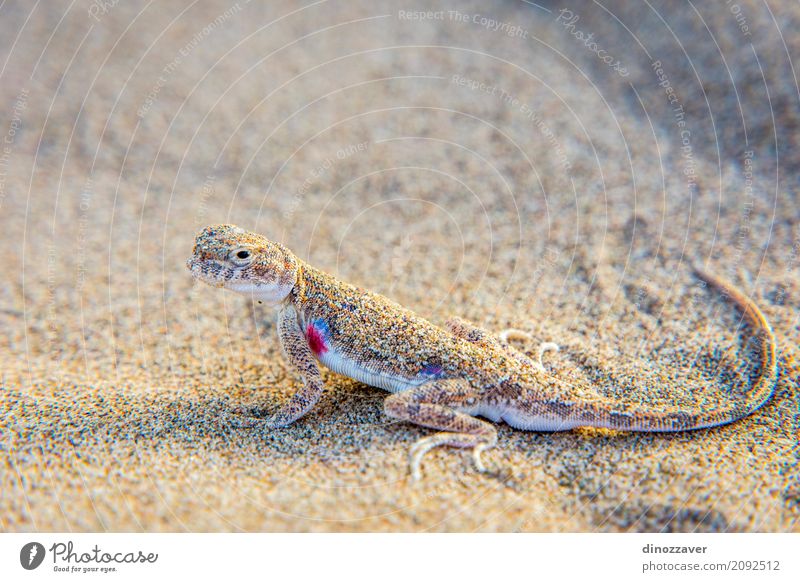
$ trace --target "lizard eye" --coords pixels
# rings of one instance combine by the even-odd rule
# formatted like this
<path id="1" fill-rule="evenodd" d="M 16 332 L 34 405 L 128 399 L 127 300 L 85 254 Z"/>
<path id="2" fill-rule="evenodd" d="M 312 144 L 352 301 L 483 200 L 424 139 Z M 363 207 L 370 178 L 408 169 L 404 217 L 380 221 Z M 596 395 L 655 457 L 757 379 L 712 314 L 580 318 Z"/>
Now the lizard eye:
<path id="1" fill-rule="evenodd" d="M 238 265 L 245 265 L 252 261 L 252 254 L 250 250 L 246 249 L 239 249 L 233 251 L 230 256 L 231 261 Z"/>

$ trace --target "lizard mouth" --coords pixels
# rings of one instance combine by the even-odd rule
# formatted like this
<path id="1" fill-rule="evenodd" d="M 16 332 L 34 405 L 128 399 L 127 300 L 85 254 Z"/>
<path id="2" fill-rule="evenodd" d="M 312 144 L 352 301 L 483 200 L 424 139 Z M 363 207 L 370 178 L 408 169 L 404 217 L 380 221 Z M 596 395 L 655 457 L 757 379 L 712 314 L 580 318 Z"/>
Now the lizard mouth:
<path id="1" fill-rule="evenodd" d="M 194 279 L 203 281 L 205 283 L 218 288 L 224 287 L 231 282 L 235 274 L 234 270 L 216 261 L 210 260 L 203 260 L 193 256 L 187 260 L 186 264 Z"/>
<path id="2" fill-rule="evenodd" d="M 281 284 L 274 282 L 256 281 L 246 276 L 242 272 L 214 259 L 202 259 L 194 255 L 187 260 L 186 264 L 194 279 L 199 280 L 213 287 L 224 288 L 237 293 L 247 295 L 252 295 L 260 301 L 270 306 L 276 306 L 282 303 L 292 289 L 292 285 Z"/>

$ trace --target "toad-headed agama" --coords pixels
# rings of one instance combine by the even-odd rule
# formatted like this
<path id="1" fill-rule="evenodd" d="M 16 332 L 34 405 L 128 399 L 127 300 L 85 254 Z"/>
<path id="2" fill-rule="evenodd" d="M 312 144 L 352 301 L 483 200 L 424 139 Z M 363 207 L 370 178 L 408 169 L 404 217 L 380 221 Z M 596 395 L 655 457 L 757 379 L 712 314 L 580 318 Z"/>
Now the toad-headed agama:
<path id="1" fill-rule="evenodd" d="M 771 398 L 776 374 L 775 340 L 769 325 L 755 303 L 728 283 L 696 268 L 699 277 L 718 289 L 743 312 L 759 343 L 760 373 L 740 400 L 707 408 L 651 410 L 594 394 L 566 399 L 557 379 L 540 364 L 543 351 L 558 348 L 553 344 L 542 344 L 538 360 L 510 346 L 508 334 L 495 335 L 456 317 L 439 327 L 389 299 L 337 279 L 301 261 L 284 246 L 233 225 L 208 226 L 197 236 L 193 254 L 186 264 L 194 277 L 211 285 L 248 295 L 277 309 L 277 332 L 287 361 L 303 380 L 303 387 L 270 419 L 241 416 L 235 423 L 243 427 L 282 428 L 303 416 L 318 402 L 324 390 L 318 362 L 337 373 L 393 393 L 383 401 L 386 415 L 440 431 L 417 441 L 410 454 L 411 474 L 418 480 L 421 460 L 425 453 L 441 445 L 471 449 L 475 467 L 484 472 L 481 453 L 496 444 L 496 428 L 479 416 L 494 422 L 503 421 L 514 428 L 532 431 L 556 431 L 584 427 L 599 427 L 629 431 L 662 432 L 687 431 L 725 424 L 749 415 Z"/>

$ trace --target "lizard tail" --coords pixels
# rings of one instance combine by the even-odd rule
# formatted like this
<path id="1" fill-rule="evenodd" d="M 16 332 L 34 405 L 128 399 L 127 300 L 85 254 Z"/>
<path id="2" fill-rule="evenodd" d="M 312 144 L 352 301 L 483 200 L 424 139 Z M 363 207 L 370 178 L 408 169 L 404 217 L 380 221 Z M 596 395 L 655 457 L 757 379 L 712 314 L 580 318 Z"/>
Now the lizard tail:
<path id="1" fill-rule="evenodd" d="M 692 268 L 698 277 L 721 292 L 723 296 L 739 308 L 752 328 L 755 338 L 758 343 L 760 364 L 759 375 L 742 400 L 729 406 L 704 408 L 686 411 L 676 409 L 660 411 L 643 410 L 639 407 L 622 411 L 616 403 L 612 405 L 610 401 L 592 401 L 571 406 L 568 415 L 581 426 L 590 426 L 631 431 L 654 432 L 672 432 L 694 430 L 727 424 L 749 415 L 765 404 L 772 396 L 777 375 L 775 337 L 767 320 L 754 302 L 730 283 L 706 272 L 697 265 Z"/>

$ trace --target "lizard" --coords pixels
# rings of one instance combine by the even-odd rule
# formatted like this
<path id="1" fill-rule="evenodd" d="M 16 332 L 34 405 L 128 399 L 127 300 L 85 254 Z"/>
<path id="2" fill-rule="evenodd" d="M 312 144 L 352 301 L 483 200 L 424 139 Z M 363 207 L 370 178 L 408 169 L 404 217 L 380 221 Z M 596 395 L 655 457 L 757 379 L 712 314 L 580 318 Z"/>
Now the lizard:
<path id="1" fill-rule="evenodd" d="M 676 407 L 655 410 L 610 399 L 597 393 L 571 399 L 560 396 L 559 379 L 545 370 L 540 359 L 545 351 L 559 348 L 553 343 L 543 343 L 536 360 L 512 346 L 508 340 L 525 335 L 518 329 L 495 335 L 456 316 L 440 327 L 387 298 L 338 279 L 301 260 L 285 246 L 231 224 L 208 226 L 197 235 L 187 266 L 195 280 L 252 297 L 277 310 L 277 333 L 285 358 L 302 381 L 302 387 L 269 419 L 238 414 L 233 423 L 239 427 L 281 428 L 291 424 L 313 409 L 324 391 L 319 364 L 362 383 L 391 392 L 384 400 L 384 413 L 390 417 L 440 431 L 419 439 L 410 450 L 409 461 L 412 478 L 420 480 L 422 457 L 432 449 L 443 445 L 471 449 L 475 469 L 486 472 L 481 453 L 497 444 L 497 431 L 492 423 L 502 421 L 517 429 L 532 431 L 558 431 L 587 427 L 646 432 L 688 431 L 728 424 L 754 412 L 771 398 L 776 377 L 775 339 L 771 327 L 755 303 L 730 283 L 695 266 L 696 276 L 717 289 L 741 311 L 759 343 L 760 370 L 747 395 L 726 407 L 683 410 Z"/>

